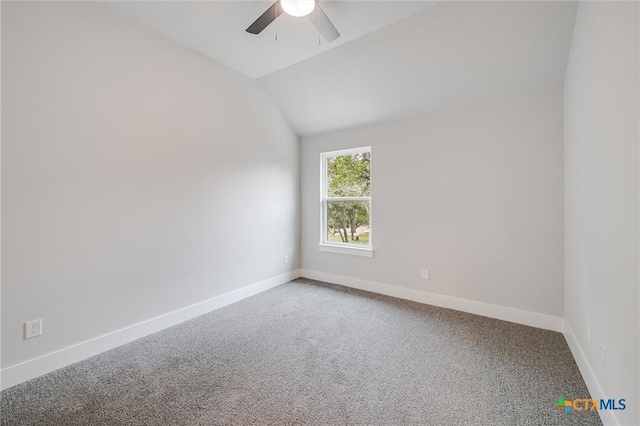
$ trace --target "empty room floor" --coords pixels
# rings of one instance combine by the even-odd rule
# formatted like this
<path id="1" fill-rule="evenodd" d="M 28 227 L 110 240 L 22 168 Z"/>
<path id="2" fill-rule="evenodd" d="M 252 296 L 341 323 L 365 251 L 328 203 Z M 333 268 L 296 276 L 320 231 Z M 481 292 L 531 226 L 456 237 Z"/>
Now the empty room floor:
<path id="1" fill-rule="evenodd" d="M 250 298 L 2 392 L 2 425 L 215 425 L 219 424 L 420 425 L 596 425 L 601 423 L 595 411 L 566 415 L 554 408 L 557 398 L 587 398 L 589 393 L 562 334 L 447 309 L 430 306 L 300 278 Z"/>

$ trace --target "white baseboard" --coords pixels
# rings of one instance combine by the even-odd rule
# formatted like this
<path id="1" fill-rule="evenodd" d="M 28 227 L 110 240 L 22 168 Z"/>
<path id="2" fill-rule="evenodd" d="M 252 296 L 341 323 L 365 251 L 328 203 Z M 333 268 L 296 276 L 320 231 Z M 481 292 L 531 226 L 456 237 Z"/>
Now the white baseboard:
<path id="1" fill-rule="evenodd" d="M 307 278 L 335 284 L 412 301 L 456 310 L 530 326 L 559 332 L 563 332 L 563 318 L 545 314 L 522 310 L 465 299 L 396 286 L 370 281 L 305 269 L 301 269 L 301 276 Z"/>
<path id="2" fill-rule="evenodd" d="M 572 329 L 566 319 L 563 322 L 563 333 L 574 358 L 592 398 L 595 399 L 608 399 L 605 394 L 595 374 L 587 357 L 574 334 Z M 620 425 L 617 418 L 612 410 L 598 410 L 598 413 L 604 425 L 616 426 Z"/>
<path id="3" fill-rule="evenodd" d="M 0 389 L 6 389 L 114 348 L 223 307 L 283 284 L 299 277 L 301 271 L 298 269 L 239 289 L 165 314 L 115 331 L 38 357 L 0 370 Z"/>

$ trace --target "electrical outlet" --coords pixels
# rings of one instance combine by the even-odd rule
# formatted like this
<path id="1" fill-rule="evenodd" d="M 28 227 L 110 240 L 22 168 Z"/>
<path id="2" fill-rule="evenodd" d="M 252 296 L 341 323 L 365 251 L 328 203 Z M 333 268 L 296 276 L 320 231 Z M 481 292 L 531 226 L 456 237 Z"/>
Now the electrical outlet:
<path id="1" fill-rule="evenodd" d="M 428 280 L 429 278 L 429 271 L 427 269 L 423 269 L 421 274 L 421 278 L 424 280 Z"/>
<path id="2" fill-rule="evenodd" d="M 284 255 L 284 262 L 286 265 L 289 261 L 289 257 L 288 255 Z"/>
<path id="3" fill-rule="evenodd" d="M 606 372 L 606 347 L 604 346 L 605 345 L 601 343 L 599 344 L 600 348 L 600 351 L 601 365 L 604 371 L 605 370 Z"/>
<path id="4" fill-rule="evenodd" d="M 25 339 L 29 339 L 40 336 L 42 333 L 42 320 L 40 319 L 31 321 L 24 323 L 25 329 Z"/>
<path id="5" fill-rule="evenodd" d="M 591 341 L 591 328 L 590 324 L 587 324 L 586 330 L 586 334 L 588 342 L 590 343 Z"/>

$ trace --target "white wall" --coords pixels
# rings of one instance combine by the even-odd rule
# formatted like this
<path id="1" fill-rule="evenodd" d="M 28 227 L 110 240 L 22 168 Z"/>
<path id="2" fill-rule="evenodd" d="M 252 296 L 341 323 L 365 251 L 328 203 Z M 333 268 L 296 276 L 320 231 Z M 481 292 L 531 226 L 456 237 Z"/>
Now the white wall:
<path id="1" fill-rule="evenodd" d="M 440 114 L 367 126 L 344 131 L 303 138 L 301 146 L 302 196 L 302 256 L 304 269 L 344 276 L 430 292 L 555 316 L 563 315 L 563 202 L 562 93 L 555 92 L 452 111 Z M 365 258 L 319 251 L 319 169 L 321 152 L 372 145 L 372 177 L 374 258 Z M 420 271 L 423 267 L 430 270 L 430 281 L 421 280 Z"/>
<path id="2" fill-rule="evenodd" d="M 565 85 L 565 258 L 565 315 L 607 398 L 627 398 L 628 409 L 616 414 L 622 424 L 640 424 L 638 368 L 640 357 L 638 342 L 639 330 L 639 173 L 639 55 L 638 28 L 639 18 L 637 2 L 581 2 L 578 10 Z M 600 357 L 599 343 L 606 346 L 606 371 Z M 591 341 L 587 335 L 587 325 L 591 326 Z"/>
<path id="3" fill-rule="evenodd" d="M 298 268 L 298 193 L 298 138 L 256 83 L 191 51 L 140 28 L 92 3 L 2 2 L 2 368 Z M 23 341 L 23 322 L 40 317 L 44 322 L 42 337 Z M 292 258 L 288 265 L 282 261 L 286 253 Z"/>

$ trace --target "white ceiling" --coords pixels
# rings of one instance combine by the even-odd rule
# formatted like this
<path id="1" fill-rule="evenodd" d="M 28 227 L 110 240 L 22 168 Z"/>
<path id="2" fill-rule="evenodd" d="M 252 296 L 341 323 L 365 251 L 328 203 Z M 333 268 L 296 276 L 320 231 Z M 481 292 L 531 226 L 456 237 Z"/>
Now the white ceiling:
<path id="1" fill-rule="evenodd" d="M 273 2 L 231 1 L 160 2 L 154 1 L 103 2 L 104 6 L 125 16 L 258 81 L 270 95 L 298 134 L 303 136 L 403 117 L 436 112 L 460 106 L 488 102 L 502 98 L 560 89 L 563 83 L 577 6 L 574 1 L 449 1 L 441 2 L 405 1 L 321 1 L 322 7 L 343 35 L 335 42 L 318 44 L 318 33 L 308 19 L 283 15 L 257 37 L 244 31 Z"/>
<path id="2" fill-rule="evenodd" d="M 321 1 L 320 5 L 342 35 L 332 43 L 320 42 L 318 32 L 308 18 L 296 18 L 283 14 L 259 35 L 248 34 L 245 29 L 273 4 L 274 0 L 255 1 L 230 0 L 226 1 L 104 1 L 101 5 L 190 48 L 251 78 L 258 78 L 296 63 L 350 41 L 426 9 L 436 3 L 429 1 Z"/>
<path id="3" fill-rule="evenodd" d="M 464 105 L 484 103 L 506 97 L 559 89 L 563 84 L 577 4 L 573 2 L 451 2 L 439 4 L 419 14 L 302 62 L 264 77 L 260 81 L 298 133 L 304 135 L 318 133 L 402 117 L 431 113 Z"/>

